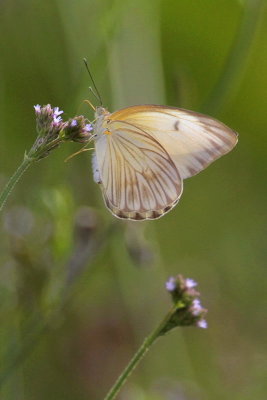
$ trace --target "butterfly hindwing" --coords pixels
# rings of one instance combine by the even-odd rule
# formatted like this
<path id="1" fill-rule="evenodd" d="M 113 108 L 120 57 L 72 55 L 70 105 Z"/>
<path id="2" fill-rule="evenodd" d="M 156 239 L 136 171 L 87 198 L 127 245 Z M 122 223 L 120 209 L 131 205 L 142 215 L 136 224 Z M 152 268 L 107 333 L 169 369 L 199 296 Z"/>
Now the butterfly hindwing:
<path id="1" fill-rule="evenodd" d="M 178 201 L 182 192 L 182 181 L 178 171 L 174 163 L 168 154 L 158 141 L 148 133 L 137 127 L 132 126 L 125 121 L 111 121 L 109 127 L 111 135 L 103 135 L 96 142 L 95 148 L 99 171 L 101 179 L 103 196 L 106 204 L 113 214 L 121 218 L 131 219 L 135 220 L 159 218 L 173 207 Z"/>

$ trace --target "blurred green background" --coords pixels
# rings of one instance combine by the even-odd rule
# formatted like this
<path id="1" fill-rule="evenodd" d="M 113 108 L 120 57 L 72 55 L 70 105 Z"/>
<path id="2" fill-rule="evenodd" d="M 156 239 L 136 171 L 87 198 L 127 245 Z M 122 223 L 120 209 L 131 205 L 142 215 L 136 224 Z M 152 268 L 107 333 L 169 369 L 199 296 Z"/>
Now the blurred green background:
<path id="1" fill-rule="evenodd" d="M 21 161 L 25 150 L 29 149 L 36 137 L 33 105 L 50 103 L 64 110 L 64 119 L 82 113 L 93 120 L 93 115 L 83 100 L 89 98 L 95 102 L 88 90 L 90 82 L 82 61 L 86 56 L 106 106 L 110 111 L 133 104 L 165 104 L 204 112 L 216 117 L 239 132 L 239 143 L 236 149 L 199 175 L 185 182 L 184 194 L 178 206 L 161 220 L 138 223 L 117 220 L 105 209 L 99 189 L 92 179 L 90 153 L 85 153 L 64 164 L 64 159 L 82 146 L 68 143 L 29 169 L 17 186 L 1 215 L 0 268 L 0 315 L 1 399 L 14 400 L 68 400 L 101 399 L 144 338 L 157 324 L 170 307 L 170 301 L 164 287 L 167 277 L 180 273 L 198 281 L 203 303 L 209 310 L 207 330 L 188 328 L 173 331 L 157 343 L 131 377 L 120 396 L 121 400 L 267 399 L 267 345 L 266 203 L 267 49 L 267 16 L 265 1 L 211 0 L 186 1 L 168 0 L 85 0 L 69 1 L 7 0 L 0 3 L 0 182 L 1 188 Z"/>

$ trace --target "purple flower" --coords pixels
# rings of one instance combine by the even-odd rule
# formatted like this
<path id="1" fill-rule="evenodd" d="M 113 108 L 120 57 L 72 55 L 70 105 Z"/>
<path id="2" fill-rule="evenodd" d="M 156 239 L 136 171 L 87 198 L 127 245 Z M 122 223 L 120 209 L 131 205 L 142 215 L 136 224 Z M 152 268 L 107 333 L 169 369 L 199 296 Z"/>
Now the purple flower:
<path id="1" fill-rule="evenodd" d="M 64 127 L 63 125 L 64 136 L 65 140 L 70 140 L 82 143 L 86 143 L 87 142 L 92 138 L 92 134 L 89 132 L 93 129 L 92 126 L 87 119 L 84 118 L 84 116 L 75 116 L 75 117 L 64 123 L 63 122 Z M 58 118 L 62 118 L 57 116 L 57 120 L 58 122 Z"/>
<path id="2" fill-rule="evenodd" d="M 195 317 L 196 316 L 200 314 L 203 310 L 203 308 L 201 304 L 199 299 L 195 298 L 193 301 L 192 306 L 193 304 L 192 313 Z"/>
<path id="3" fill-rule="evenodd" d="M 197 327 L 205 329 L 208 327 L 207 321 L 203 319 L 199 320 L 197 323 Z"/>
<path id="4" fill-rule="evenodd" d="M 178 326 L 196 326 L 202 328 L 207 328 L 207 323 L 204 318 L 207 312 L 207 310 L 203 308 L 199 298 L 200 294 L 193 288 L 198 284 L 192 279 L 188 278 L 185 279 L 182 275 L 178 275 L 175 277 L 170 277 L 166 283 L 166 288 L 170 293 L 172 300 L 174 304 L 173 313 L 171 317 L 166 325 L 160 334 L 164 334 L 170 330 Z"/>
<path id="5" fill-rule="evenodd" d="M 175 290 L 176 288 L 176 279 L 174 277 L 170 277 L 168 281 L 167 281 L 165 285 L 166 289 L 167 290 L 171 292 Z"/>
<path id="6" fill-rule="evenodd" d="M 59 108 L 60 107 L 55 107 L 54 110 L 54 116 L 56 116 L 56 117 L 62 114 L 64 111 L 60 111 Z"/>
<path id="7" fill-rule="evenodd" d="M 29 154 L 34 155 L 35 160 L 39 160 L 49 155 L 51 150 L 52 150 L 59 146 L 63 141 L 61 137 L 60 138 L 60 133 L 63 127 L 63 122 L 60 116 L 64 111 L 60 111 L 58 107 L 52 108 L 50 104 L 45 105 L 41 106 L 38 103 L 34 108 L 36 115 L 36 128 L 38 136 Z"/>
<path id="8" fill-rule="evenodd" d="M 62 122 L 62 118 L 58 115 L 64 111 L 59 111 L 59 107 L 52 108 L 50 104 L 44 105 L 46 106 L 41 106 L 38 104 L 34 107 L 36 115 L 36 125 L 37 133 L 43 137 L 48 136 L 51 140 L 51 136 L 52 137 L 56 138 L 60 130 Z"/>
<path id="9" fill-rule="evenodd" d="M 41 111 L 41 106 L 38 104 L 34 106 L 34 107 L 36 114 L 39 114 Z"/>
<path id="10" fill-rule="evenodd" d="M 193 288 L 197 286 L 197 282 L 192 279 L 188 278 L 186 279 L 185 280 L 185 284 L 187 289 Z"/>
<path id="11" fill-rule="evenodd" d="M 53 122 L 56 124 L 54 125 L 58 125 L 61 121 L 62 123 L 62 118 L 59 116 L 53 115 Z"/>
<path id="12" fill-rule="evenodd" d="M 93 126 L 90 124 L 86 124 L 84 128 L 85 130 L 85 131 L 89 132 L 93 130 Z"/>
<path id="13" fill-rule="evenodd" d="M 76 127 L 78 124 L 77 120 L 72 120 L 70 124 L 71 127 Z"/>

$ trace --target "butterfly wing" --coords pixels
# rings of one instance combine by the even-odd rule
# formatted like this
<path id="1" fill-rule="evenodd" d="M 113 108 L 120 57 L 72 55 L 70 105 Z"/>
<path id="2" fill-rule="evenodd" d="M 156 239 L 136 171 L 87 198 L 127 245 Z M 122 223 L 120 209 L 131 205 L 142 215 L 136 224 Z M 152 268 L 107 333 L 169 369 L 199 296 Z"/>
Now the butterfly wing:
<path id="1" fill-rule="evenodd" d="M 179 173 L 173 161 L 162 145 L 152 136 L 144 130 L 125 121 L 110 121 L 109 126 L 110 134 L 103 134 L 99 136 L 95 143 L 95 156 L 94 161 L 98 176 L 98 180 L 102 187 L 103 196 L 107 206 L 116 217 L 135 220 L 152 219 L 159 218 L 172 208 L 178 201 L 182 192 L 182 181 Z"/>
<path id="2" fill-rule="evenodd" d="M 122 109 L 110 115 L 110 121 L 121 121 L 133 126 L 136 129 L 140 129 L 148 134 L 152 137 L 163 147 L 174 163 L 182 179 L 190 177 L 196 174 L 205 168 L 211 163 L 223 155 L 229 152 L 237 143 L 237 134 L 227 126 L 213 118 L 205 115 L 186 110 L 171 107 L 152 105 L 143 105 L 139 106 L 134 106 Z"/>

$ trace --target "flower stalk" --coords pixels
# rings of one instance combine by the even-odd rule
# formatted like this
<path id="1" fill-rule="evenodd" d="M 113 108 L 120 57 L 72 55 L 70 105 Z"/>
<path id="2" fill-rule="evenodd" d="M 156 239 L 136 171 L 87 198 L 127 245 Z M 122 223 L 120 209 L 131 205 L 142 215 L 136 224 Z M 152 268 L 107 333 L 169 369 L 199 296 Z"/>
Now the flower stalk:
<path id="1" fill-rule="evenodd" d="M 4 188 L 0 195 L 0 211 L 1 211 L 13 189 L 21 177 L 33 162 L 34 160 L 26 155 L 25 156 L 21 164 L 16 171 L 11 177 Z"/>
<path id="2" fill-rule="evenodd" d="M 104 399 L 105 400 L 113 400 L 116 396 L 126 381 L 142 359 L 151 347 L 160 336 L 162 331 L 169 322 L 172 317 L 174 311 L 174 307 L 165 317 L 159 325 L 143 342 L 120 376 L 118 378 Z"/>
<path id="3" fill-rule="evenodd" d="M 202 307 L 198 297 L 199 297 L 199 293 L 195 290 L 196 282 L 191 279 L 184 279 L 180 274 L 176 277 L 171 277 L 166 283 L 166 288 L 171 294 L 174 305 L 154 331 L 147 337 L 116 381 L 104 399 L 105 400 L 114 400 L 124 384 L 142 359 L 159 337 L 163 336 L 173 328 L 181 326 L 196 326 L 200 328 L 207 328 L 207 324 L 204 317 L 208 311 Z"/>

